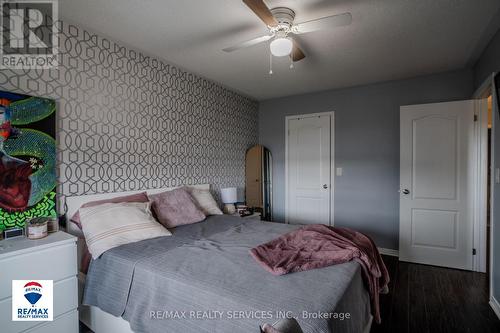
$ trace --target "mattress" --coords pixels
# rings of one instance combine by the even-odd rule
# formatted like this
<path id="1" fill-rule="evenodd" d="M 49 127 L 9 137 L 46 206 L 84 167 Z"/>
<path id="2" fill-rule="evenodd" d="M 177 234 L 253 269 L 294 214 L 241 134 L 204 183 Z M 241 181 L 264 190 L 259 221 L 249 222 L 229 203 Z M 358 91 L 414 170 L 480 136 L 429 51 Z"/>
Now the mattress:
<path id="1" fill-rule="evenodd" d="M 208 217 L 204 222 L 175 228 L 171 237 L 161 237 L 125 245 L 109 250 L 98 259 L 91 262 L 86 280 L 83 304 L 97 307 L 115 316 L 122 316 L 135 332 L 259 332 L 259 325 L 292 317 L 296 318 L 305 333 L 321 332 L 362 332 L 370 320 L 369 296 L 363 284 L 360 264 L 351 262 L 308 271 L 280 276 L 271 275 L 255 262 L 248 252 L 251 248 L 275 238 L 301 226 L 266 222 L 223 215 Z"/>

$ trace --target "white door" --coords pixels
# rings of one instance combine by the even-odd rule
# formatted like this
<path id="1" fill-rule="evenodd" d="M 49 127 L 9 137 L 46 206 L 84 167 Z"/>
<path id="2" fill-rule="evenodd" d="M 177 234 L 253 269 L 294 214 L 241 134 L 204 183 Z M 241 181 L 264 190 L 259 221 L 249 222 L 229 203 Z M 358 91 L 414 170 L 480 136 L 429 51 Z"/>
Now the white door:
<path id="1" fill-rule="evenodd" d="M 421 105 L 403 106 L 400 112 L 400 246 L 399 250 L 400 260 L 426 264 L 472 270 L 473 226 L 473 204 L 474 122 L 474 101 L 458 101 L 454 102 Z"/>
<path id="2" fill-rule="evenodd" d="M 323 114 L 318 116 L 299 116 L 295 118 L 287 118 L 288 125 L 287 146 L 287 201 L 286 214 L 288 223 L 297 224 L 307 224 L 318 223 L 330 225 L 332 213 L 332 192 L 331 179 L 333 114 Z"/>

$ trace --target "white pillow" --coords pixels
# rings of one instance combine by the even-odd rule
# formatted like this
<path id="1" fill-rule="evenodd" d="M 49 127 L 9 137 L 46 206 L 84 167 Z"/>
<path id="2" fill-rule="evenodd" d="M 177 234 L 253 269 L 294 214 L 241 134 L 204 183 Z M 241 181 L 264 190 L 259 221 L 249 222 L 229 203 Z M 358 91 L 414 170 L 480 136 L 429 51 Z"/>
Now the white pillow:
<path id="1" fill-rule="evenodd" d="M 187 191 L 191 194 L 195 202 L 205 215 L 221 215 L 223 214 L 219 207 L 217 203 L 211 194 L 209 190 L 206 190 L 189 187 L 185 187 Z"/>
<path id="2" fill-rule="evenodd" d="M 80 208 L 80 219 L 82 228 L 89 251 L 94 259 L 98 258 L 101 254 L 108 250 L 118 246 L 146 239 L 171 235 L 170 231 L 165 228 L 156 221 L 151 214 L 150 203 L 107 203 L 91 207 Z"/>

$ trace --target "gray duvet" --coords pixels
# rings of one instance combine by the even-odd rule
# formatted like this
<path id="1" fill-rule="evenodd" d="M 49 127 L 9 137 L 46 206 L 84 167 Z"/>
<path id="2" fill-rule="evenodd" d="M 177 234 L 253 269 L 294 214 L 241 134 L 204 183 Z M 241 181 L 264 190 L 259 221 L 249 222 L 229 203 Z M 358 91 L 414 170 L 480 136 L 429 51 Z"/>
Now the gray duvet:
<path id="1" fill-rule="evenodd" d="M 359 263 L 353 262 L 276 277 L 263 269 L 248 253 L 251 248 L 271 240 L 300 226 L 249 220 L 224 215 L 208 217 L 204 222 L 178 227 L 173 230 L 173 236 L 151 239 L 118 247 L 104 253 L 99 259 L 92 261 L 87 276 L 83 304 L 96 306 L 113 315 L 121 316 L 128 321 L 135 332 L 182 332 L 186 333 L 211 332 L 231 333 L 240 332 L 259 332 L 259 325 L 273 322 L 292 316 L 296 318 L 305 333 L 319 332 L 362 332 L 370 318 L 369 296 L 364 288 Z"/>

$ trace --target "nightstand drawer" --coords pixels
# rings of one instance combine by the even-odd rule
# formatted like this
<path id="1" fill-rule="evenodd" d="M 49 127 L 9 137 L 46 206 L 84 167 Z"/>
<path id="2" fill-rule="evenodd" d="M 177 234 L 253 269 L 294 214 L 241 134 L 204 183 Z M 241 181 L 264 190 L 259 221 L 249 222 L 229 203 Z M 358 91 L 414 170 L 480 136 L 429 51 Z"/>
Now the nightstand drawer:
<path id="1" fill-rule="evenodd" d="M 53 300 L 54 310 L 54 320 L 59 316 L 72 310 L 76 310 L 78 299 L 78 289 L 76 276 L 60 281 L 54 281 L 54 296 Z M 20 332 L 41 324 L 43 322 L 29 321 L 12 321 L 12 298 L 8 298 L 0 301 L 0 323 L 2 323 L 2 332 Z"/>
<path id="2" fill-rule="evenodd" d="M 10 256 L 0 260 L 0 300 L 11 296 L 12 280 L 52 280 L 56 281 L 77 275 L 76 255 L 76 243 L 72 242 L 41 249 L 34 248 L 31 252 Z"/>

